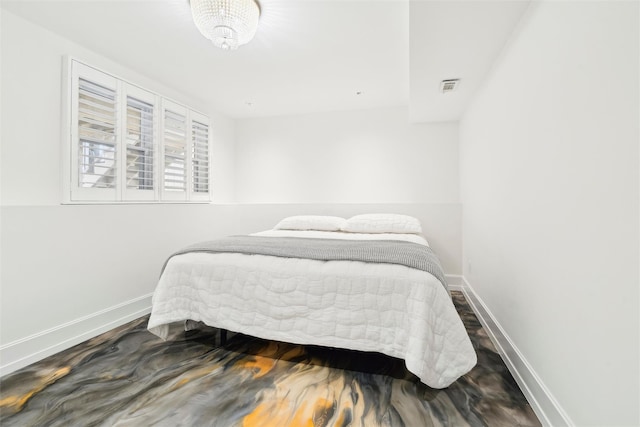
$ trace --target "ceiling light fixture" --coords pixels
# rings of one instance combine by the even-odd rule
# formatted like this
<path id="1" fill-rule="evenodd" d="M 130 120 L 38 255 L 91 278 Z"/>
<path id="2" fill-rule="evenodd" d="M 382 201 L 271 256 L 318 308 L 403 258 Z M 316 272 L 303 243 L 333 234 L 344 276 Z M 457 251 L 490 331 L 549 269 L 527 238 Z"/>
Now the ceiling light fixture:
<path id="1" fill-rule="evenodd" d="M 259 4 L 253 0 L 190 0 L 192 15 L 196 26 L 203 36 L 212 41 L 214 45 L 225 50 L 235 50 L 241 45 L 248 43 L 254 36 L 257 29 L 260 13 Z"/>

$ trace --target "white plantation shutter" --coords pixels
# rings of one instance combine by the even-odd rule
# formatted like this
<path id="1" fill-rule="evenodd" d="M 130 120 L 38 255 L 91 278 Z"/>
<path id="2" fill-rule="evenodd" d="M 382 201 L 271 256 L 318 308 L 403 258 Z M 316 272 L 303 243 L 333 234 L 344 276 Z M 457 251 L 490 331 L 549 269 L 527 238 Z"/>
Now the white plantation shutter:
<path id="1" fill-rule="evenodd" d="M 86 188 L 116 188 L 117 164 L 116 160 L 117 148 L 116 128 L 117 116 L 116 95 L 115 91 L 101 86 L 81 78 L 79 82 L 79 98 L 78 117 L 79 139 L 79 186 Z"/>
<path id="2" fill-rule="evenodd" d="M 123 184 L 125 200 L 152 200 L 157 198 L 156 172 L 156 128 L 157 116 L 155 106 L 156 100 L 153 94 L 132 86 L 126 86 L 126 110 L 123 140 L 126 147 L 125 158 L 122 162 L 127 165 Z"/>
<path id="3" fill-rule="evenodd" d="M 153 106 L 147 103 L 138 100 L 134 98 L 128 97 L 127 102 L 127 173 L 126 186 L 130 189 L 153 190 L 154 186 L 154 179 L 153 160 L 154 156 L 153 139 Z"/>
<path id="4" fill-rule="evenodd" d="M 72 70 L 72 89 L 74 106 L 71 116 L 72 133 L 71 163 L 72 191 L 71 198 L 77 200 L 112 200 L 117 197 L 119 141 L 118 134 L 118 83 L 116 79 L 89 67 L 77 65 Z"/>
<path id="5" fill-rule="evenodd" d="M 188 134 L 186 109 L 176 104 L 166 101 L 163 104 L 163 199 L 172 200 L 187 200 L 187 152 Z"/>
<path id="6" fill-rule="evenodd" d="M 64 203 L 105 202 L 151 202 L 156 201 L 203 202 L 211 200 L 210 175 L 210 136 L 211 128 L 209 117 L 71 58 L 67 58 L 64 65 L 68 79 L 64 81 L 67 108 L 63 109 L 63 126 L 67 139 L 63 149 Z"/>
<path id="7" fill-rule="evenodd" d="M 192 112 L 191 117 L 191 161 L 192 191 L 191 200 L 202 199 L 208 200 L 210 191 L 210 169 L 209 126 L 206 117 Z"/>

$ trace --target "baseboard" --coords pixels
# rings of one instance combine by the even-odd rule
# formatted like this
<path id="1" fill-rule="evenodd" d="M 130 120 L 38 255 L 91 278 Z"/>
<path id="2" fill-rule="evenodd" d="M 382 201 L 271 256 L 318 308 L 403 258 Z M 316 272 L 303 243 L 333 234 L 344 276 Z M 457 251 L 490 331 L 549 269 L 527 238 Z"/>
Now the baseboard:
<path id="1" fill-rule="evenodd" d="M 449 290 L 453 290 L 462 291 L 464 283 L 463 280 L 463 276 L 456 274 L 445 274 L 445 279 L 446 279 Z"/>
<path id="2" fill-rule="evenodd" d="M 476 293 L 465 277 L 461 276 L 463 283 L 461 289 L 476 315 L 488 334 L 520 388 L 543 425 L 547 427 L 558 427 L 563 426 L 574 427 L 575 425 L 513 342 L 482 300 Z"/>
<path id="3" fill-rule="evenodd" d="M 151 300 L 152 294 L 147 294 L 83 317 L 9 343 L 0 347 L 0 376 L 3 376 L 28 365 L 87 340 L 116 327 L 149 313 L 151 309 Z"/>

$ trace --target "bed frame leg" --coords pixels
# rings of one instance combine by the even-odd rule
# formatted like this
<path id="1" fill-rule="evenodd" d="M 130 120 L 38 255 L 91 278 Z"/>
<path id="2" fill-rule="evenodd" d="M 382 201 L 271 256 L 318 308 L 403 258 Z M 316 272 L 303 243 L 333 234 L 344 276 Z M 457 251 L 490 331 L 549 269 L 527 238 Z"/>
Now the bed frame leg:
<path id="1" fill-rule="evenodd" d="M 227 340 L 227 330 L 225 329 L 221 329 L 220 332 L 220 337 L 221 345 L 225 345 Z"/>

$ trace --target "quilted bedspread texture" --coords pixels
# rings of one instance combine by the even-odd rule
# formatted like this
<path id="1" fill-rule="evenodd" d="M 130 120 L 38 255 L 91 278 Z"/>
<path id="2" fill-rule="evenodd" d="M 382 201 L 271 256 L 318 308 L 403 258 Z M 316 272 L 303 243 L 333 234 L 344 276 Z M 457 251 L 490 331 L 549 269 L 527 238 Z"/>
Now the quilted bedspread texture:
<path id="1" fill-rule="evenodd" d="M 148 327 L 151 332 L 166 340 L 169 323 L 192 319 L 216 327 L 263 338 L 302 344 L 311 344 L 365 351 L 375 351 L 403 359 L 408 369 L 430 387 L 445 388 L 476 365 L 476 354 L 447 291 L 437 279 L 427 272 L 400 265 L 369 263 L 354 261 L 326 261 L 228 253 L 186 253 L 170 259 L 154 293 L 152 312 Z"/>

